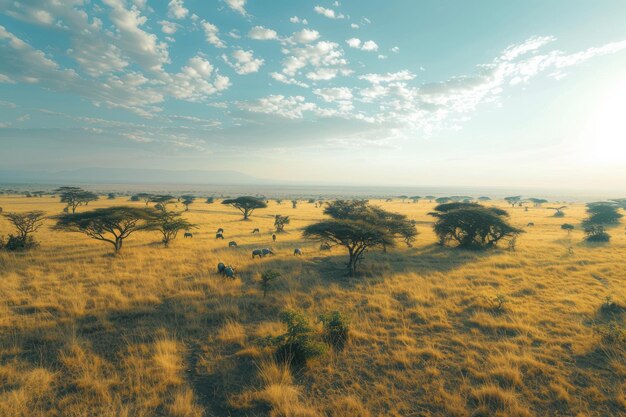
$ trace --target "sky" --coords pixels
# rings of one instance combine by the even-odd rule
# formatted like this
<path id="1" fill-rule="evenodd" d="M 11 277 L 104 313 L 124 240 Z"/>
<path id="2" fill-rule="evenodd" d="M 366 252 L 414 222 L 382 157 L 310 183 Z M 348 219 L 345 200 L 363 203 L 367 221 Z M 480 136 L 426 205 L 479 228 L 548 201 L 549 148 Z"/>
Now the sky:
<path id="1" fill-rule="evenodd" d="M 233 170 L 261 178 L 324 184 L 535 187 L 625 190 L 626 177 L 626 4 L 623 0 L 587 1 L 577 0 L 475 1 L 429 0 L 171 0 L 0 0 L 0 166 L 5 170 L 61 170 L 92 167 Z"/>

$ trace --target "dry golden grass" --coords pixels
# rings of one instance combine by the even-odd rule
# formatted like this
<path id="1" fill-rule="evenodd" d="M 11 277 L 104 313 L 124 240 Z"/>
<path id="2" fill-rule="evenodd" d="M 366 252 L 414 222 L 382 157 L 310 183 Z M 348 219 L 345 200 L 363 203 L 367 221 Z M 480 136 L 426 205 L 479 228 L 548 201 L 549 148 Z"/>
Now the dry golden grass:
<path id="1" fill-rule="evenodd" d="M 600 310 L 606 296 L 611 296 L 618 306 L 626 307 L 626 240 L 623 225 L 610 231 L 613 238 L 609 245 L 583 244 L 579 224 L 584 215 L 584 205 L 571 205 L 563 219 L 551 218 L 551 211 L 543 208 L 509 208 L 512 223 L 527 230 L 518 240 L 517 251 L 468 252 L 437 247 L 428 216 L 432 203 L 375 202 L 386 209 L 407 214 L 418 222 L 419 237 L 415 247 L 368 253 L 360 277 L 348 280 L 344 274 L 344 251 L 320 252 L 317 244 L 301 240 L 300 228 L 322 217 L 322 210 L 304 202 L 295 210 L 287 202 L 255 212 L 251 221 L 243 222 L 236 211 L 220 204 L 194 203 L 184 216 L 199 225 L 192 239 L 179 238 L 168 248 L 161 247 L 157 233 L 139 233 L 128 239 L 120 256 L 111 256 L 112 247 L 77 234 L 54 232 L 47 227 L 35 234 L 42 246 L 28 253 L 0 253 L 0 416 L 341 416 L 609 416 L 626 415 L 626 359 L 624 346 L 609 341 L 593 330 L 613 320 L 624 327 L 624 308 L 609 313 Z M 314 322 L 319 313 L 337 309 L 350 317 L 352 340 L 343 352 L 330 352 L 297 372 L 273 361 L 269 350 L 256 343 L 264 337 L 285 331 L 277 316 L 285 308 L 301 310 Z M 52 215 L 63 209 L 57 199 L 1 196 L 0 205 L 5 212 L 41 209 Z M 283 274 L 264 299 L 256 278 L 269 268 Z M 274 214 L 292 215 L 292 222 L 274 244 L 270 241 Z M 238 279 L 226 280 L 214 273 L 218 261 L 237 266 Z M 278 255 L 252 261 L 251 249 L 272 246 Z M 121 199 L 92 202 L 88 208 L 134 203 Z M 578 226 L 570 237 L 558 227 L 565 222 Z M 225 228 L 225 241 L 213 239 L 217 227 Z M 10 224 L 0 219 L 0 235 L 10 233 Z M 304 257 L 293 257 L 294 247 L 303 248 Z M 227 248 L 230 239 L 239 242 L 239 248 Z M 496 299 L 501 295 L 505 301 L 499 309 Z M 262 230 L 257 236 L 250 233 L 256 226 Z"/>

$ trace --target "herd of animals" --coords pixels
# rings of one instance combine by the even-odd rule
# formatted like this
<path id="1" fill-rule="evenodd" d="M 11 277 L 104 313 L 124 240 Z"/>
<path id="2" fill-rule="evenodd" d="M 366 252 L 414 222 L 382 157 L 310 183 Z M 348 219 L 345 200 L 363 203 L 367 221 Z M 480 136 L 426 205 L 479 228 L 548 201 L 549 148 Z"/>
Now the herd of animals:
<path id="1" fill-rule="evenodd" d="M 219 262 L 217 266 L 217 273 L 225 277 L 234 279 L 236 268 L 232 266 Z M 252 258 L 262 258 L 269 255 L 275 255 L 271 248 L 252 249 Z M 224 240 L 224 228 L 219 228 L 216 233 L 216 239 Z M 301 248 L 294 248 L 294 256 L 302 256 L 303 254 Z M 228 241 L 228 247 L 238 247 L 237 242 L 235 241 Z M 193 234 L 190 232 L 184 232 L 184 238 L 193 238 Z M 253 229 L 252 234 L 260 233 L 259 228 Z M 276 240 L 276 234 L 272 234 L 272 238 L 275 243 Z"/>

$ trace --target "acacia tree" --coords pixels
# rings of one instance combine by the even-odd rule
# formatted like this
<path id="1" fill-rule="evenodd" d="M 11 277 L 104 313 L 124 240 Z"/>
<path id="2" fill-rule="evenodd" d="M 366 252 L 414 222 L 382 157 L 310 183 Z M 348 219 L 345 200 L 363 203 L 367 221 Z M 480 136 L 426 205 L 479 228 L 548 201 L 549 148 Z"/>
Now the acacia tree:
<path id="1" fill-rule="evenodd" d="M 185 207 L 185 211 L 188 211 L 189 209 L 189 205 L 190 205 L 194 202 L 196 197 L 192 195 L 183 195 L 182 197 L 181 195 L 182 202 L 181 200 L 182 203 Z"/>
<path id="2" fill-rule="evenodd" d="M 153 195 L 154 194 L 148 193 L 139 193 L 132 196 L 131 201 L 138 201 L 140 200 L 144 202 L 146 206 L 152 201 Z"/>
<path id="3" fill-rule="evenodd" d="M 98 200 L 98 195 L 92 192 L 84 190 L 78 187 L 63 186 L 57 189 L 54 192 L 60 195 L 60 201 L 67 204 L 66 211 L 70 211 L 70 208 L 72 213 L 75 213 L 77 207 L 83 205 L 88 205 L 89 202 Z"/>
<path id="4" fill-rule="evenodd" d="M 411 196 L 410 198 L 413 202 L 414 203 L 418 203 L 418 201 L 423 197 L 419 196 Z"/>
<path id="5" fill-rule="evenodd" d="M 558 207 L 547 207 L 547 209 L 554 210 L 555 210 L 555 214 L 554 212 L 553 217 L 555 217 L 560 218 L 565 216 L 565 214 L 563 211 L 563 209 L 567 208 L 567 206 L 562 206 Z"/>
<path id="6" fill-rule="evenodd" d="M 480 196 L 479 198 L 478 196 L 478 201 L 484 202 L 492 200 L 491 199 L 491 198 L 487 196 Z"/>
<path id="7" fill-rule="evenodd" d="M 57 230 L 82 233 L 94 239 L 113 244 L 115 253 L 117 253 L 121 250 L 124 240 L 137 231 L 153 229 L 159 214 L 155 209 L 149 208 L 143 208 L 120 206 L 115 207 L 100 208 L 86 212 L 73 214 L 66 214 L 57 216 L 57 222 L 54 228 Z"/>
<path id="8" fill-rule="evenodd" d="M 432 227 L 439 238 L 440 244 L 444 245 L 450 242 L 455 242 L 458 247 L 476 249 L 496 246 L 499 241 L 506 238 L 513 238 L 523 231 L 513 227 L 504 219 L 509 215 L 506 211 L 493 207 L 488 208 L 476 203 L 450 203 L 436 206 L 434 212 L 428 214 L 438 219 Z"/>
<path id="9" fill-rule="evenodd" d="M 189 222 L 183 218 L 181 214 L 173 211 L 167 211 L 166 209 L 162 209 L 153 222 L 153 229 L 159 231 L 162 236 L 162 242 L 166 248 L 168 247 L 170 242 L 175 239 L 181 230 L 189 230 L 194 228 L 197 226 Z"/>
<path id="10" fill-rule="evenodd" d="M 280 233 L 284 232 L 284 229 L 285 225 L 289 224 L 290 220 L 289 216 L 275 215 L 275 218 L 274 225 L 276 229 L 276 232 Z"/>
<path id="11" fill-rule="evenodd" d="M 568 236 L 570 235 L 571 231 L 575 229 L 575 226 L 574 226 L 570 224 L 566 223 L 561 225 L 561 229 L 567 231 Z"/>
<path id="12" fill-rule="evenodd" d="M 605 231 L 605 227 L 618 224 L 623 216 L 617 211 L 618 207 L 615 203 L 600 202 L 596 203 L 589 203 L 587 206 L 587 210 L 588 216 L 582 223 L 583 228 L 586 235 L 585 241 L 593 242 L 608 242 L 610 239 L 610 235 Z"/>
<path id="13" fill-rule="evenodd" d="M 444 204 L 451 201 L 452 200 L 448 197 L 438 197 L 440 198 L 436 198 L 435 201 L 438 204 Z"/>
<path id="14" fill-rule="evenodd" d="M 541 205 L 548 202 L 548 200 L 539 198 L 529 198 L 528 200 L 533 203 L 534 207 L 541 207 Z"/>
<path id="15" fill-rule="evenodd" d="M 423 197 L 428 200 L 432 203 L 432 201 L 437 197 L 430 195 Z"/>
<path id="16" fill-rule="evenodd" d="M 17 231 L 17 236 L 10 235 L 6 247 L 9 249 L 27 249 L 36 246 L 36 243 L 31 234 L 37 231 L 42 226 L 45 213 L 42 211 L 29 211 L 31 212 L 19 213 L 6 213 L 4 215 L 13 225 Z"/>
<path id="17" fill-rule="evenodd" d="M 149 202 L 155 203 L 155 207 L 159 208 L 160 207 L 166 207 L 167 204 L 173 203 L 176 199 L 174 196 L 166 194 L 158 194 L 156 195 L 150 195 Z"/>
<path id="18" fill-rule="evenodd" d="M 512 207 L 514 207 L 518 204 L 521 204 L 521 196 L 517 195 L 519 196 L 513 196 L 505 197 L 504 200 L 510 204 L 511 204 Z"/>
<path id="19" fill-rule="evenodd" d="M 403 237 L 409 244 L 417 233 L 414 224 L 403 215 L 389 212 L 379 208 L 370 206 L 366 201 L 350 201 L 338 200 L 332 203 L 328 203 L 324 213 L 333 218 L 307 226 L 304 230 L 303 234 L 305 238 L 320 240 L 326 244 L 344 246 L 348 250 L 349 258 L 347 266 L 349 276 L 354 276 L 364 253 L 370 248 L 379 247 L 385 248 L 394 246 L 396 237 Z"/>
<path id="20" fill-rule="evenodd" d="M 226 199 L 222 201 L 222 204 L 229 205 L 239 210 L 243 215 L 243 220 L 248 220 L 250 216 L 255 209 L 261 209 L 267 207 L 267 203 L 263 200 L 255 197 L 249 196 L 243 196 L 238 198 L 230 199 Z"/>

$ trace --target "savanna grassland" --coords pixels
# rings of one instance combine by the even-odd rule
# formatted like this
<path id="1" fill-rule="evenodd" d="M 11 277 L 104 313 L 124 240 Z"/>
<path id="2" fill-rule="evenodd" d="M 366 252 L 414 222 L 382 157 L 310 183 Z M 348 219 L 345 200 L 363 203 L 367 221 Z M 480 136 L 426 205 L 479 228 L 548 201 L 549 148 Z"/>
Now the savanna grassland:
<path id="1" fill-rule="evenodd" d="M 241 221 L 241 214 L 231 207 L 197 200 L 183 216 L 199 226 L 190 240 L 181 236 L 165 249 L 157 232 L 139 232 L 128 238 L 120 255 L 112 255 L 112 246 L 78 234 L 50 230 L 52 219 L 34 235 L 41 246 L 24 253 L 0 252 L 0 416 L 276 416 L 293 417 L 334 416 L 626 416 L 626 348 L 597 330 L 611 322 L 623 329 L 626 312 L 626 237 L 623 225 L 610 229 L 611 243 L 600 245 L 583 244 L 580 222 L 585 216 L 585 205 L 570 205 L 564 218 L 554 218 L 552 209 L 509 207 L 503 202 L 490 203 L 509 210 L 511 224 L 526 230 L 517 240 L 517 250 L 468 251 L 439 247 L 432 231 L 431 202 L 372 201 L 387 210 L 402 213 L 417 221 L 418 237 L 413 249 L 399 243 L 397 248 L 367 252 L 359 277 L 345 277 L 346 251 L 340 247 L 324 253 L 317 242 L 302 240 L 300 229 L 323 217 L 323 209 L 302 201 L 295 210 L 288 201 L 255 211 L 250 221 Z M 292 369 L 273 360 L 272 349 L 259 342 L 267 336 L 285 332 L 279 313 L 287 308 L 300 311 L 313 323 L 322 312 L 338 310 L 350 319 L 350 340 L 342 352 L 331 349 L 302 368 Z M 65 205 L 50 197 L 0 196 L 3 212 L 41 210 L 52 216 L 60 213 Z M 282 274 L 265 298 L 258 284 L 259 276 L 269 268 Z M 273 214 L 291 215 L 291 222 L 272 244 Z M 100 199 L 77 211 L 114 205 L 145 205 L 121 199 Z M 237 279 L 228 280 L 215 273 L 218 261 L 237 266 Z M 276 256 L 252 260 L 251 249 L 273 247 Z M 1 218 L 0 235 L 11 233 L 10 223 Z M 577 226 L 570 236 L 559 227 L 566 222 Z M 224 227 L 225 240 L 215 240 L 215 230 Z M 295 247 L 303 248 L 304 257 L 292 256 Z M 227 248 L 230 239 L 238 242 L 239 248 Z"/>

